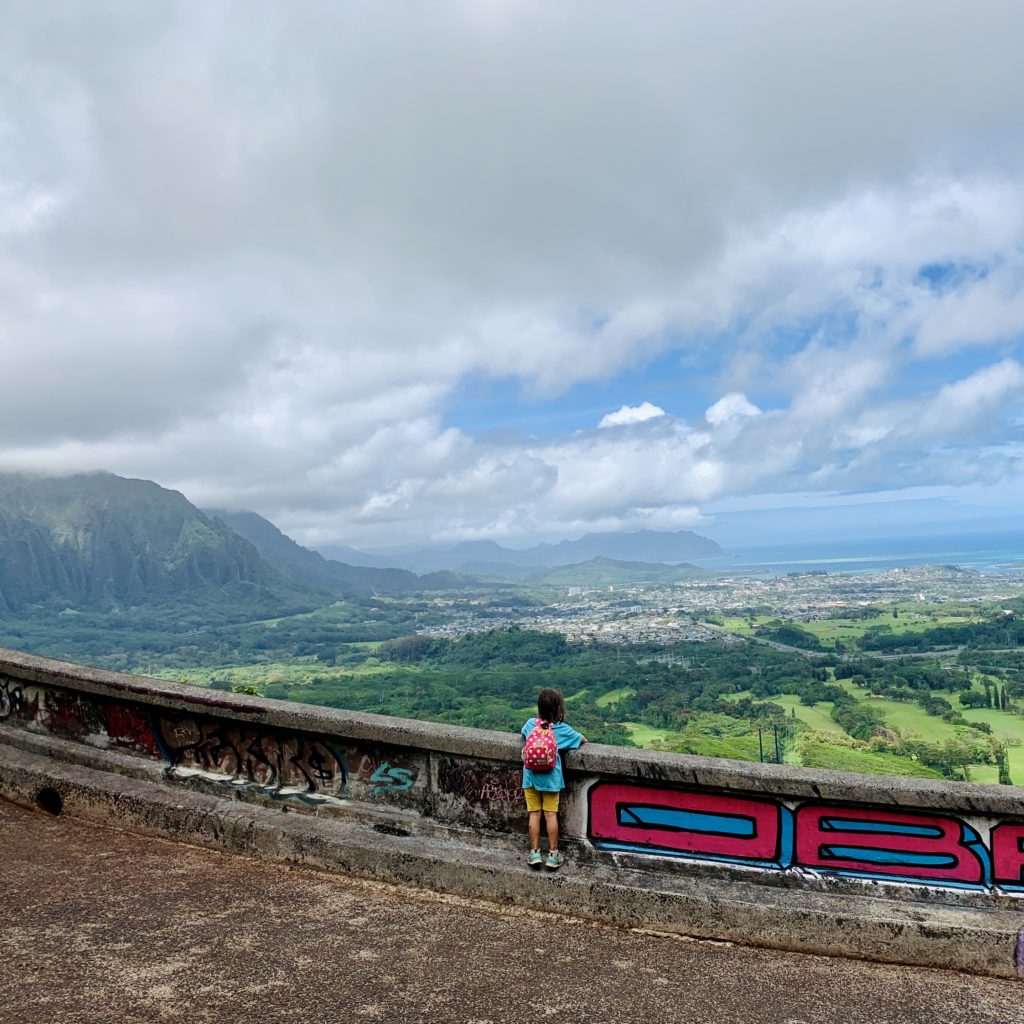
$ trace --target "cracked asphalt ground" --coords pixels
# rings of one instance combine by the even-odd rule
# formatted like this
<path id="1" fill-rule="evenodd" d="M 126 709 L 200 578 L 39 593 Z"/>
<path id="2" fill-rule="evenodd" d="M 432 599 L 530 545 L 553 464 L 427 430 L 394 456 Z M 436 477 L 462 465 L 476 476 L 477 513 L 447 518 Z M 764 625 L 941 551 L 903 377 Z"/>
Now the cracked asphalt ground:
<path id="1" fill-rule="evenodd" d="M 771 951 L 639 933 L 253 860 L 22 809 L 0 800 L 0 1023 L 69 1022 L 425 1022 L 615 1022 L 750 1024 L 1024 1024 L 1024 983 Z"/>

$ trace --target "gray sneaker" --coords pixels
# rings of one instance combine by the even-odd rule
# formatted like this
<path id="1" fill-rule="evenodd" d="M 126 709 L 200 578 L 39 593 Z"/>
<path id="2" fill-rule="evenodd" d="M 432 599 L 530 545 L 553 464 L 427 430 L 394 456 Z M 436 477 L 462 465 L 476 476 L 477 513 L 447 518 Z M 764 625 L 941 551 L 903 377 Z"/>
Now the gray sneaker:
<path id="1" fill-rule="evenodd" d="M 550 851 L 544 864 L 546 868 L 553 871 L 559 869 L 562 865 L 564 861 L 563 855 L 558 851 Z"/>

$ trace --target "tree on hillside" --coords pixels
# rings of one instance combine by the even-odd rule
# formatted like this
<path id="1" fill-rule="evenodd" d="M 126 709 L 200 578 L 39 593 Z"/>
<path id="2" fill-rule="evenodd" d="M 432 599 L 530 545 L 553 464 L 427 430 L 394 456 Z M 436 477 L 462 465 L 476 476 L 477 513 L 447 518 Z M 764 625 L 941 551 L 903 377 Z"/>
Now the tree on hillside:
<path id="1" fill-rule="evenodd" d="M 884 727 L 885 722 L 884 717 L 878 710 L 865 703 L 834 705 L 831 713 L 833 718 L 850 736 L 860 740 L 868 740 L 880 729 Z"/>
<path id="2" fill-rule="evenodd" d="M 984 694 L 974 690 L 964 690 L 959 692 L 958 696 L 963 707 L 974 708 L 987 706 L 986 698 Z"/>
<path id="3" fill-rule="evenodd" d="M 1012 779 L 1009 771 L 1007 753 L 1005 745 L 1000 745 L 997 749 L 995 754 L 999 773 L 998 780 L 999 784 L 1008 785 L 1013 785 Z"/>

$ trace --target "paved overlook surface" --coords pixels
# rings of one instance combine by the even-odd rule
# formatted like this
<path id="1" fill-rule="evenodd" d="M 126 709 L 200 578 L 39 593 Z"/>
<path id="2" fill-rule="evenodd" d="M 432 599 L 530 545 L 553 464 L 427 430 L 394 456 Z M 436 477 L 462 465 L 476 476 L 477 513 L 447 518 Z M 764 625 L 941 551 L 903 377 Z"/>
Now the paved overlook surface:
<path id="1" fill-rule="evenodd" d="M 68 1022 L 360 1022 L 559 1022 L 695 1024 L 1024 1024 L 1024 983 L 770 951 L 637 933 L 252 860 L 25 810 L 0 802 L 0 1024 Z"/>

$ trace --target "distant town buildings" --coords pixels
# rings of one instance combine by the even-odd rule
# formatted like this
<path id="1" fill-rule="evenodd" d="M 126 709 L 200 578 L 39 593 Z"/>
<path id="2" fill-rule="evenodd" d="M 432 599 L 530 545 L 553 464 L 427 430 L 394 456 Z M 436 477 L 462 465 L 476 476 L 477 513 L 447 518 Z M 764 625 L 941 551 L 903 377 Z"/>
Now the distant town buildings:
<path id="1" fill-rule="evenodd" d="M 797 622 L 827 619 L 852 609 L 909 602 L 921 604 L 939 604 L 961 600 L 1003 600 L 1024 590 L 1024 572 L 985 573 L 948 566 L 918 566 L 856 573 L 813 573 L 778 576 L 736 576 L 700 577 L 665 586 L 634 586 L 617 590 L 576 586 L 550 590 L 550 603 L 543 607 L 530 606 L 485 607 L 479 599 L 435 598 L 433 605 L 447 609 L 448 622 L 419 630 L 424 635 L 454 638 L 475 632 L 514 627 L 559 632 L 571 642 L 601 641 L 614 644 L 669 643 L 723 639 L 722 627 L 704 622 L 709 616 L 747 614 L 770 615 Z"/>

